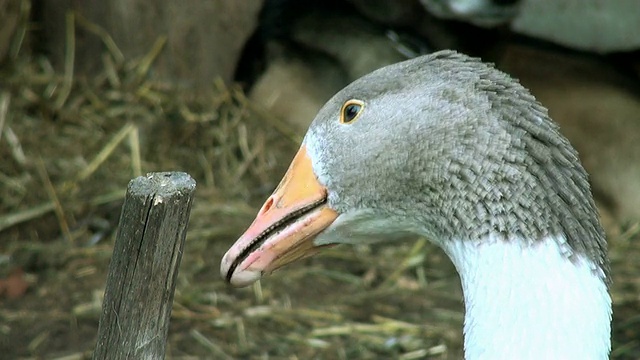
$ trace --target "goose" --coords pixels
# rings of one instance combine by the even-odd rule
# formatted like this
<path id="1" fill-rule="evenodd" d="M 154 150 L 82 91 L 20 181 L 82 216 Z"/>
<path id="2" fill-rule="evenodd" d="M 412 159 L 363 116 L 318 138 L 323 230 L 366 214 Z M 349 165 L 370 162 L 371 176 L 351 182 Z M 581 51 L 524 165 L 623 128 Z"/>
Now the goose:
<path id="1" fill-rule="evenodd" d="M 444 250 L 453 263 L 461 279 L 465 313 L 463 329 L 465 359 L 607 359 L 610 351 L 611 316 L 610 273 L 606 240 L 592 196 L 587 173 L 582 166 L 577 153 L 547 114 L 547 110 L 516 80 L 480 60 L 448 49 L 381 68 L 351 83 L 330 99 L 316 116 L 281 183 L 258 212 L 256 219 L 230 248 L 221 260 L 221 275 L 234 286 L 246 286 L 286 264 L 311 255 L 331 244 L 366 244 L 381 240 L 395 241 L 412 236 L 426 237 Z"/>

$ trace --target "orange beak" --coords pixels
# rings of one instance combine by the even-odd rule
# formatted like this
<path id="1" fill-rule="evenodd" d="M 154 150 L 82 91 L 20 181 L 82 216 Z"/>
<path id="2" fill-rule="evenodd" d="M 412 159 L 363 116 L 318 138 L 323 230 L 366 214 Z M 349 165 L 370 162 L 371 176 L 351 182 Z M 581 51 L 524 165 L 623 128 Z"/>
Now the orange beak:
<path id="1" fill-rule="evenodd" d="M 313 171 L 310 159 L 303 144 L 294 158 L 287 172 L 275 192 L 270 196 L 262 207 L 253 223 L 228 251 L 224 256 L 221 263 L 221 275 L 234 286 L 246 286 L 277 269 L 289 263 L 315 254 L 320 247 L 313 245 L 313 239 L 337 218 L 339 214 L 327 206 L 327 189 L 319 183 Z"/>

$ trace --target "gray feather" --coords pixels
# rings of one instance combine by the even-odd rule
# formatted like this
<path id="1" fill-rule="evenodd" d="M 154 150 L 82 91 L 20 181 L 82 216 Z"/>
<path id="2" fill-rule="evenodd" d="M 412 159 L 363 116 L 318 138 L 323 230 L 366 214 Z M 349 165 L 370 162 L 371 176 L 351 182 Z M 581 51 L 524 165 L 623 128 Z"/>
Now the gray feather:
<path id="1" fill-rule="evenodd" d="M 451 51 L 443 51 L 382 68 L 352 83 L 333 97 L 318 114 L 308 133 L 320 141 L 309 145 L 315 149 L 314 170 L 330 191 L 329 204 L 341 213 L 370 208 L 393 217 L 409 217 L 426 226 L 433 241 L 440 242 L 453 238 L 475 241 L 491 234 L 507 241 L 516 238 L 534 241 L 553 235 L 564 235 L 570 248 L 569 259 L 578 254 L 586 256 L 604 272 L 604 277 L 609 281 L 609 265 L 606 254 L 606 240 L 592 196 L 587 173 L 582 166 L 577 153 L 547 114 L 547 110 L 523 87 L 511 77 L 476 59 Z M 365 101 L 363 112 L 355 123 L 347 125 L 338 122 L 341 105 L 350 98 Z"/>

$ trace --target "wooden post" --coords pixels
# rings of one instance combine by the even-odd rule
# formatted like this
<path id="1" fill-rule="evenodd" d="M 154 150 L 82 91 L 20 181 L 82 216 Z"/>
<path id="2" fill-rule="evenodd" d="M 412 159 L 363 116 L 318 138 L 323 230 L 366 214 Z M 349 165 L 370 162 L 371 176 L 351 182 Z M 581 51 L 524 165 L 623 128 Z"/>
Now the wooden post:
<path id="1" fill-rule="evenodd" d="M 132 180 L 129 184 L 121 215 L 120 222 L 109 270 L 99 326 L 97 343 L 92 359 L 164 359 L 165 350 L 176 279 L 183 249 L 191 206 L 196 185 L 194 180 L 186 173 L 172 172 L 168 173 L 153 173 Z"/>

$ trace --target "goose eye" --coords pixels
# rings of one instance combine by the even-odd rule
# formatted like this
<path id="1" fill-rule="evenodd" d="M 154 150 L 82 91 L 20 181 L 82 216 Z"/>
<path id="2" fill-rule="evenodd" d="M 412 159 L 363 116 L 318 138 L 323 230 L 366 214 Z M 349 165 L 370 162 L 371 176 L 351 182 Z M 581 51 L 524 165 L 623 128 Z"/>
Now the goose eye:
<path id="1" fill-rule="evenodd" d="M 359 100 L 352 99 L 348 101 L 342 106 L 340 122 L 344 124 L 349 124 L 355 121 L 358 117 L 362 111 L 364 107 L 364 103 Z"/>

